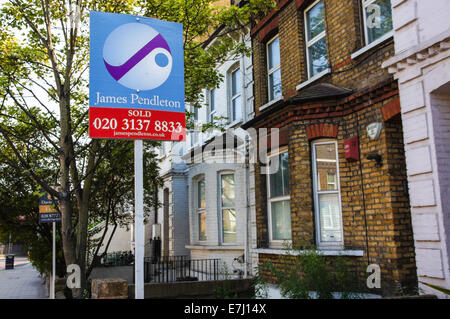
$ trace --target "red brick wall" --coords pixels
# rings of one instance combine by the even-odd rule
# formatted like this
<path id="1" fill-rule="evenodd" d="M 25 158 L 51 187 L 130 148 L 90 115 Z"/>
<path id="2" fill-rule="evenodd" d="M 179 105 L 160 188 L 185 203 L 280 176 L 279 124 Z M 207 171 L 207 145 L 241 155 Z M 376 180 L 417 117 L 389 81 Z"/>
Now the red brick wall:
<path id="1" fill-rule="evenodd" d="M 329 65 L 333 72 L 315 83 L 325 82 L 357 90 L 363 89 L 392 78 L 386 70 L 381 68 L 382 62 L 394 54 L 393 40 L 388 40 L 354 59 L 351 59 L 351 54 L 364 46 L 362 23 L 360 16 L 360 0 L 325 0 L 326 22 L 326 36 Z M 265 20 L 253 28 L 253 54 L 255 78 L 255 112 L 259 115 L 259 107 L 268 102 L 267 89 L 266 53 L 265 44 L 268 39 L 266 35 L 262 41 L 259 35 L 268 31 L 264 29 L 276 18 L 278 27 L 272 30 L 271 36 L 278 33 L 280 38 L 281 67 L 283 96 L 287 98 L 297 93 L 296 86 L 307 80 L 306 58 L 304 38 L 304 10 L 313 1 L 304 1 L 302 6 L 298 10 L 296 1 L 283 1 L 283 6 L 270 14 L 270 19 Z"/>
<path id="2" fill-rule="evenodd" d="M 267 18 L 253 28 L 253 53 L 255 88 L 255 107 L 257 116 L 251 125 L 256 128 L 263 127 L 267 128 L 276 127 L 288 129 L 288 139 L 291 197 L 291 220 L 293 245 L 315 245 L 315 228 L 311 168 L 311 139 L 325 136 L 336 137 L 338 144 L 344 239 L 345 249 L 364 249 L 364 257 L 348 257 L 360 281 L 364 283 L 368 275 L 365 271 L 369 263 L 379 263 L 382 273 L 382 287 L 379 293 L 394 294 L 396 281 L 415 287 L 417 282 L 409 203 L 403 184 L 406 179 L 402 126 L 400 118 L 396 112 L 398 108 L 398 93 L 397 84 L 387 72 L 381 68 L 381 63 L 394 52 L 392 39 L 387 41 L 352 60 L 350 55 L 363 46 L 359 0 L 325 0 L 328 58 L 332 73 L 313 83 L 325 82 L 352 89 L 354 93 L 346 98 L 321 100 L 281 107 L 274 111 L 269 107 L 260 112 L 259 107 L 267 102 L 267 79 L 265 49 L 265 42 L 260 39 L 259 34 L 273 19 L 277 18 L 277 27 L 270 32 L 278 32 L 280 39 L 282 86 L 285 99 L 297 93 L 296 86 L 307 79 L 304 37 L 303 11 L 312 1 L 285 1 Z M 259 167 L 256 167 L 256 203 L 257 247 L 269 247 L 267 219 L 266 176 L 259 174 Z M 349 162 L 345 161 L 344 140 L 359 135 L 360 147 L 360 161 Z M 367 135 L 366 126 L 374 121 L 383 123 L 382 133 L 377 141 L 371 141 Z M 367 155 L 376 152 L 382 156 L 382 167 L 375 167 L 375 162 L 367 159 Z M 275 261 L 279 259 L 277 255 L 260 254 L 260 265 L 268 260 Z"/>
<path id="3" fill-rule="evenodd" d="M 396 116 L 385 123 L 380 108 L 397 97 L 393 97 L 342 117 L 293 121 L 289 125 L 289 142 L 291 205 L 291 221 L 293 245 L 315 245 L 315 227 L 311 169 L 311 145 L 307 130 L 312 125 L 338 127 L 337 136 L 338 146 L 344 240 L 345 249 L 353 249 L 364 250 L 364 257 L 353 257 L 349 259 L 358 271 L 360 280 L 367 278 L 365 271 L 368 264 L 375 263 L 380 265 L 382 273 L 382 293 L 393 294 L 396 281 L 411 286 L 416 286 L 415 260 L 409 204 L 409 200 L 403 184 L 406 179 L 405 162 L 403 148 L 403 136 L 400 117 Z M 268 247 L 268 236 L 265 175 L 256 174 L 257 230 L 258 247 Z M 360 161 L 352 162 L 345 160 L 344 140 L 359 135 L 361 168 Z M 382 133 L 377 141 L 370 141 L 366 131 L 366 126 L 375 121 L 383 123 Z M 382 168 L 375 167 L 375 162 L 366 158 L 369 153 L 379 153 L 382 157 Z M 267 258 L 261 255 L 261 264 Z"/>

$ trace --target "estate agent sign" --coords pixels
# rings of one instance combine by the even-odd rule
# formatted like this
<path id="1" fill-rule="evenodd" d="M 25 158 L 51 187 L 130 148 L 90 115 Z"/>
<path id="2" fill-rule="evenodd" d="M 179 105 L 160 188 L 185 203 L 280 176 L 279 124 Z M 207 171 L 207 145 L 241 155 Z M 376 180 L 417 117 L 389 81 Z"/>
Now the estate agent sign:
<path id="1" fill-rule="evenodd" d="M 91 138 L 134 139 L 173 140 L 185 140 L 184 78 L 182 24 L 137 16 L 91 11 L 90 22 L 90 61 L 89 134 Z"/>
<path id="2" fill-rule="evenodd" d="M 45 223 L 60 222 L 61 220 L 61 216 L 57 208 L 56 209 L 56 205 L 60 205 L 57 199 L 55 199 L 55 203 L 47 192 L 46 194 L 40 197 L 39 200 L 39 222 L 41 223 Z"/>

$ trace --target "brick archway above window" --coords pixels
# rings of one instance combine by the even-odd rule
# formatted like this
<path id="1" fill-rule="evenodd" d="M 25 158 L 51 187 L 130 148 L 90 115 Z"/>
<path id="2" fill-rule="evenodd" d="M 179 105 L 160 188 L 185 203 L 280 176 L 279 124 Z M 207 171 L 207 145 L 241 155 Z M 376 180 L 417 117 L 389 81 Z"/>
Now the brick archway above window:
<path id="1" fill-rule="evenodd" d="M 382 109 L 381 109 L 384 120 L 387 121 L 396 115 L 401 113 L 400 101 L 399 97 L 396 97 L 396 98 L 382 107 Z"/>
<path id="2" fill-rule="evenodd" d="M 336 138 L 337 136 L 338 129 L 338 125 L 330 123 L 319 123 L 311 125 L 310 125 L 306 127 L 306 131 L 308 139 L 310 140 L 323 137 Z"/>
<path id="3" fill-rule="evenodd" d="M 274 36 L 277 32 L 279 24 L 279 22 L 278 17 L 275 17 L 260 30 L 258 34 L 258 38 L 260 42 L 266 42 L 270 37 Z"/>

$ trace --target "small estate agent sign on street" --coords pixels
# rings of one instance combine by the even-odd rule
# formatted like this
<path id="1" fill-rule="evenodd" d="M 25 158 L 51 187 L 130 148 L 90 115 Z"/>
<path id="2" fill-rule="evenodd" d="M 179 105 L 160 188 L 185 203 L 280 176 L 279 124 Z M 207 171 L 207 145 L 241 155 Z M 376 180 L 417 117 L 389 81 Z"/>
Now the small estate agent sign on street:
<path id="1" fill-rule="evenodd" d="M 89 134 L 91 138 L 171 140 L 178 141 L 185 139 L 184 73 L 183 48 L 183 29 L 182 24 L 129 15 L 90 11 L 90 61 Z"/>
<path id="2" fill-rule="evenodd" d="M 52 197 L 47 193 L 39 198 L 39 223 L 52 223 L 52 273 L 51 280 L 50 299 L 55 299 L 55 289 L 56 267 L 56 223 L 61 221 L 61 215 L 57 207 L 60 204 L 57 198 L 52 199 Z M 51 187 L 59 192 L 61 191 L 59 186 L 53 186 Z"/>
<path id="3" fill-rule="evenodd" d="M 45 194 L 39 198 L 39 222 L 41 223 L 45 223 L 60 222 L 61 220 L 61 216 L 56 207 L 56 205 L 59 205 L 58 201 L 56 198 L 54 203 L 49 194 Z"/>

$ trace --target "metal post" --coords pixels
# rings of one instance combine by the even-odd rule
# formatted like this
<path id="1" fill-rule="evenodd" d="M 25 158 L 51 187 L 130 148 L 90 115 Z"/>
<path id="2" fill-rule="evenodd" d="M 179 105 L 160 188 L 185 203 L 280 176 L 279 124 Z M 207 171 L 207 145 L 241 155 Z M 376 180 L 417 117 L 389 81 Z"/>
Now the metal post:
<path id="1" fill-rule="evenodd" d="M 143 202 L 143 140 L 134 140 L 135 172 L 135 299 L 144 299 L 144 268 L 143 270 L 144 262 L 144 225 Z"/>
<path id="2" fill-rule="evenodd" d="M 52 273 L 51 292 L 51 299 L 55 299 L 55 286 L 56 266 L 56 224 L 55 222 L 51 223 L 53 224 L 52 249 Z"/>
<path id="3" fill-rule="evenodd" d="M 12 252 L 11 236 L 11 233 L 9 233 L 9 237 L 8 248 L 8 254 L 9 256 Z"/>

